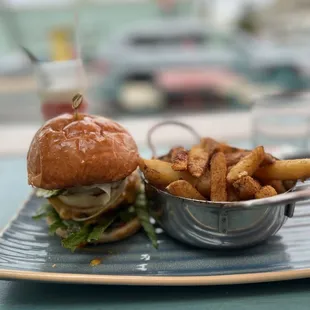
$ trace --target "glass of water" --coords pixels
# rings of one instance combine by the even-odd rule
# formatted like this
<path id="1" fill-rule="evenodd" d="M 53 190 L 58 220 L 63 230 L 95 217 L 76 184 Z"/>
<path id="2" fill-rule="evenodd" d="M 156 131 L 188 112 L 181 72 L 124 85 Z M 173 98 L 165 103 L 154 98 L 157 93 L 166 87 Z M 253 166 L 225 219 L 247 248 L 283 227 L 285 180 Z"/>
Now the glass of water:
<path id="1" fill-rule="evenodd" d="M 282 94 L 267 96 L 259 98 L 255 101 L 252 107 L 252 134 L 254 146 L 260 145 L 264 145 L 266 151 L 280 154 L 304 152 L 308 150 L 310 121 L 310 93 L 300 93 Z"/>

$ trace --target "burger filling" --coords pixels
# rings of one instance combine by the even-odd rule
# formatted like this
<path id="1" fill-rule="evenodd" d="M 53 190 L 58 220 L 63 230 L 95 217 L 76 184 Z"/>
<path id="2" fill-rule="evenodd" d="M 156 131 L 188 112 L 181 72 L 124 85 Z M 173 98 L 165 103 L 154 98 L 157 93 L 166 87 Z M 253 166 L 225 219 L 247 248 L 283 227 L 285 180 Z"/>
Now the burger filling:
<path id="1" fill-rule="evenodd" d="M 83 186 L 60 190 L 51 190 L 37 189 L 37 196 L 48 199 L 49 203 L 34 216 L 35 219 L 47 217 L 50 223 L 50 233 L 54 234 L 58 228 L 66 230 L 68 236 L 62 240 L 62 245 L 74 251 L 76 248 L 86 244 L 96 242 L 104 232 L 108 232 L 120 228 L 137 217 L 151 240 L 154 246 L 157 247 L 156 235 L 153 227 L 149 220 L 150 218 L 143 190 L 137 191 L 137 177 L 131 176 L 123 180 L 107 184 L 98 184 L 90 186 Z"/>

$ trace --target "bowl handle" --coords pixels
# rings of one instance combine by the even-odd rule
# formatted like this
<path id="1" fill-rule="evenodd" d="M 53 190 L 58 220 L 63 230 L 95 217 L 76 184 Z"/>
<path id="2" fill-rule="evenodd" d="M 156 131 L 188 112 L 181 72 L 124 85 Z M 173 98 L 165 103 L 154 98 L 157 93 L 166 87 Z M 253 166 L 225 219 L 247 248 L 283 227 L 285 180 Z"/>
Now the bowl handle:
<path id="1" fill-rule="evenodd" d="M 193 136 L 198 140 L 198 144 L 201 139 L 201 136 L 190 126 L 184 123 L 178 121 L 170 120 L 166 120 L 168 121 L 163 121 L 156 124 L 152 127 L 151 127 L 147 133 L 147 143 L 152 153 L 152 157 L 154 158 L 158 157 L 156 155 L 156 149 L 154 144 L 152 140 L 152 136 L 155 131 L 160 127 L 167 125 L 176 125 L 186 129 L 193 134 Z"/>

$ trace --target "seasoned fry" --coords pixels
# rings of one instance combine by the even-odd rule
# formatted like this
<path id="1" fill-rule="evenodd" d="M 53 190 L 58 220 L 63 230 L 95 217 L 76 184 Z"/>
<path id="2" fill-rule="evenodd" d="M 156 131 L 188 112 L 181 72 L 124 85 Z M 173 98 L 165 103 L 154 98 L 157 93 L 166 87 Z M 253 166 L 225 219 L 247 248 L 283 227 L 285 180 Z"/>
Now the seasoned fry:
<path id="1" fill-rule="evenodd" d="M 243 175 L 246 173 L 248 176 L 252 176 L 257 169 L 260 165 L 264 158 L 264 147 L 260 146 L 254 149 L 250 154 L 246 156 L 235 165 L 230 171 L 227 176 L 227 181 L 231 184 L 237 180 Z"/>
<path id="2" fill-rule="evenodd" d="M 235 201 L 239 201 L 240 199 L 237 193 L 237 192 L 233 186 L 229 184 L 227 184 L 227 201 L 231 202 Z"/>
<path id="3" fill-rule="evenodd" d="M 226 153 L 225 155 L 227 163 L 227 166 L 231 166 L 236 164 L 243 158 L 251 153 L 251 151 L 240 150 L 242 151 L 238 151 L 231 153 Z M 265 155 L 260 167 L 274 163 L 276 160 L 273 156 L 268 153 L 265 153 Z"/>
<path id="4" fill-rule="evenodd" d="M 220 143 L 217 141 L 211 138 L 207 137 L 203 138 L 201 138 L 200 143 L 200 145 L 204 150 L 208 152 L 209 156 L 212 156 L 213 153 L 219 149 Z"/>
<path id="5" fill-rule="evenodd" d="M 168 162 L 172 162 L 172 158 L 174 154 L 176 154 L 179 150 L 183 150 L 185 149 L 181 146 L 178 146 L 174 147 L 166 154 L 162 156 L 161 156 L 158 158 L 157 159 Z M 152 158 L 155 159 L 157 158 Z"/>
<path id="6" fill-rule="evenodd" d="M 166 188 L 167 190 L 170 194 L 181 197 L 186 198 L 201 200 L 205 200 L 205 196 L 204 198 L 191 184 L 184 180 L 180 180 L 170 183 Z"/>
<path id="7" fill-rule="evenodd" d="M 188 158 L 188 170 L 192 176 L 199 178 L 202 175 L 209 160 L 209 153 L 205 150 L 199 145 L 197 145 L 192 147 L 189 153 Z"/>
<path id="8" fill-rule="evenodd" d="M 208 167 L 207 166 L 203 174 L 198 180 L 196 186 L 196 188 L 204 197 L 209 198 L 210 198 L 211 186 L 211 176 L 210 171 Z"/>
<path id="9" fill-rule="evenodd" d="M 224 153 L 220 152 L 214 154 L 211 160 L 210 166 L 211 180 L 211 188 L 210 199 L 213 201 L 227 201 L 226 177 L 227 172 L 227 168 L 226 161 Z"/>
<path id="10" fill-rule="evenodd" d="M 278 180 L 268 180 L 262 183 L 265 185 L 269 185 L 273 187 L 276 191 L 279 194 L 283 193 L 287 191 L 282 181 Z"/>
<path id="11" fill-rule="evenodd" d="M 145 177 L 150 183 L 156 186 L 162 187 L 166 187 L 171 183 L 175 181 L 180 179 L 184 179 L 191 183 L 194 187 L 197 181 L 197 180 L 191 176 L 188 172 L 184 171 L 185 172 L 174 171 L 171 166 L 171 163 L 159 160 L 153 160 L 155 159 L 149 160 L 143 159 L 141 158 L 139 162 L 139 166 Z"/>
<path id="12" fill-rule="evenodd" d="M 183 148 L 174 152 L 171 157 L 172 167 L 173 170 L 178 171 L 183 171 L 187 170 L 188 162 L 188 152 Z"/>
<path id="13" fill-rule="evenodd" d="M 260 167 L 261 165 L 261 167 L 266 165 L 273 164 L 276 160 L 271 154 L 267 153 L 265 153 L 264 159 L 261 164 Z"/>
<path id="14" fill-rule="evenodd" d="M 263 187 L 257 192 L 256 191 L 255 198 L 258 199 L 265 198 L 275 196 L 277 195 L 277 192 L 272 186 L 268 185 Z"/>
<path id="15" fill-rule="evenodd" d="M 255 176 L 260 180 L 297 180 L 299 179 L 304 180 L 310 177 L 310 159 L 296 159 L 292 160 L 282 160 L 276 161 L 271 165 L 265 166 L 259 169 L 255 172 Z"/>
<path id="16" fill-rule="evenodd" d="M 242 152 L 226 153 L 225 156 L 227 164 L 227 166 L 232 166 L 236 164 L 243 158 L 249 154 L 251 153 L 247 151 L 240 151 Z"/>
<path id="17" fill-rule="evenodd" d="M 261 189 L 261 185 L 255 180 L 252 177 L 248 176 L 244 176 L 234 182 L 233 185 L 233 186 L 236 190 L 238 194 L 242 200 L 246 200 L 254 198 L 256 193 Z"/>

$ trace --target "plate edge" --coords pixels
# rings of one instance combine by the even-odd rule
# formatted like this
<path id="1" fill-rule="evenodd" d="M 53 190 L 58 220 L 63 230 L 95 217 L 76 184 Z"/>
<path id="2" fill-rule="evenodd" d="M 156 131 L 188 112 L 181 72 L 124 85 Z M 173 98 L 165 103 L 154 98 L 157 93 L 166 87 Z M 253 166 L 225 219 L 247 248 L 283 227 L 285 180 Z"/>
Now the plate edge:
<path id="1" fill-rule="evenodd" d="M 255 283 L 270 282 L 308 278 L 310 277 L 310 269 L 292 270 L 288 270 L 272 272 L 252 273 L 245 274 L 227 275 L 205 276 L 134 276 L 126 275 L 122 276 L 108 275 L 81 274 L 63 273 L 40 272 L 22 271 L 6 269 L 2 269 L 0 272 L 0 280 L 27 280 L 47 282 L 87 284 L 99 284 L 122 285 L 146 285 L 151 286 L 155 285 L 166 286 L 190 286 L 213 285 L 227 285 L 238 284 Z"/>

